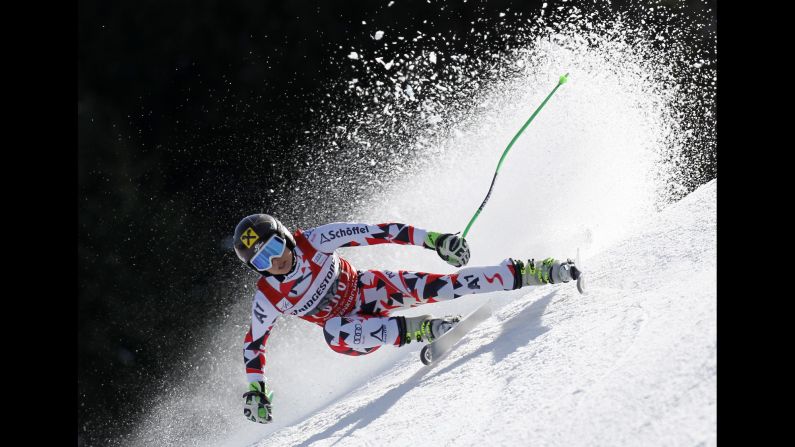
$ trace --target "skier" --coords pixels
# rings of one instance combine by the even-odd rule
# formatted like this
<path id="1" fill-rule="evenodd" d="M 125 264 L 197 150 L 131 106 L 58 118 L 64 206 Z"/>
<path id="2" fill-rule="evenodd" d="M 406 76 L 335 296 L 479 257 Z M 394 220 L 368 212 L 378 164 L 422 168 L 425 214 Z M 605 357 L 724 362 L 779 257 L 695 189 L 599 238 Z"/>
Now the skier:
<path id="1" fill-rule="evenodd" d="M 391 312 L 424 304 L 454 299 L 464 295 L 517 289 L 523 287 L 567 282 L 579 278 L 580 272 L 571 260 L 560 262 L 552 258 L 524 262 L 509 258 L 494 266 L 463 268 L 451 274 L 377 270 L 359 271 L 334 251 L 339 248 L 388 243 L 419 246 L 436 251 L 443 260 L 456 267 L 465 266 L 471 256 L 465 239 L 453 234 L 428 231 L 401 223 L 364 224 L 360 223 L 333 223 L 291 234 L 281 222 L 267 214 L 254 214 L 244 218 L 235 228 L 234 247 L 237 255 L 244 264 L 260 274 L 252 304 L 252 321 L 244 342 L 244 357 L 249 389 L 244 395 L 244 415 L 253 422 L 266 423 L 272 422 L 272 392 L 264 380 L 263 369 L 265 365 L 264 347 L 276 318 L 281 314 L 295 316 L 322 326 L 327 344 L 336 352 L 354 356 L 368 354 L 385 345 L 404 346 L 413 341 L 430 342 L 447 332 L 459 321 L 457 317 L 433 318 L 429 315 L 413 317 L 390 316 Z"/>

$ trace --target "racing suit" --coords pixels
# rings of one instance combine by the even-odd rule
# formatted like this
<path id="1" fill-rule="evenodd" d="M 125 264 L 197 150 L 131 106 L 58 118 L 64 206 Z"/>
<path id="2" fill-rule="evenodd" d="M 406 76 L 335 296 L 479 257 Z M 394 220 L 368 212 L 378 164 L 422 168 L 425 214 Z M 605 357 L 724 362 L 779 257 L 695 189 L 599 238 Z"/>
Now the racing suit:
<path id="1" fill-rule="evenodd" d="M 371 353 L 383 345 L 401 345 L 397 319 L 389 316 L 392 311 L 414 307 L 422 304 L 454 299 L 464 295 L 517 289 L 521 282 L 513 262 L 509 257 L 496 266 L 463 268 L 452 274 L 440 274 L 406 271 L 367 270 L 358 272 L 350 263 L 334 251 L 339 248 L 389 243 L 420 246 L 430 249 L 436 249 L 425 242 L 428 231 L 400 223 L 365 224 L 361 223 L 332 223 L 304 231 L 299 229 L 293 235 L 296 243 L 292 269 L 285 275 L 265 275 L 258 280 L 256 292 L 252 302 L 252 321 L 244 342 L 244 358 L 248 382 L 263 381 L 263 370 L 266 363 L 264 349 L 275 320 L 281 315 L 295 316 L 322 326 L 327 344 L 335 351 L 349 355 L 359 355 Z"/>

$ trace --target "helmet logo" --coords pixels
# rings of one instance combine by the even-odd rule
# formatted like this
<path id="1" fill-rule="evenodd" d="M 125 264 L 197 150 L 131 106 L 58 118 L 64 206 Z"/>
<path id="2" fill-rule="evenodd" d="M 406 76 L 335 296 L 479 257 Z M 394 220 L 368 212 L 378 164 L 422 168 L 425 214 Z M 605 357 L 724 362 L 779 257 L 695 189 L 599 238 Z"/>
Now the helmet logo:
<path id="1" fill-rule="evenodd" d="M 258 234 L 253 230 L 254 229 L 250 227 L 242 234 L 240 239 L 246 248 L 250 248 L 259 238 Z"/>

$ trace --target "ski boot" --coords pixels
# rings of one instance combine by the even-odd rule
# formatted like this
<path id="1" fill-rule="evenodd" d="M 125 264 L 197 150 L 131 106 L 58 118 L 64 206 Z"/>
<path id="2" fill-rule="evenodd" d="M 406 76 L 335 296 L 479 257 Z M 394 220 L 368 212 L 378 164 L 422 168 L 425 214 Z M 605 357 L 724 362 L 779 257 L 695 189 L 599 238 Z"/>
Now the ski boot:
<path id="1" fill-rule="evenodd" d="M 572 280 L 576 280 L 578 289 L 580 293 L 584 293 L 584 285 L 582 273 L 576 266 L 573 260 L 569 259 L 562 263 L 552 258 L 547 258 L 541 261 L 528 260 L 526 264 L 521 261 L 514 261 L 516 269 L 516 271 L 520 273 L 521 283 L 519 287 L 543 285 L 548 284 L 564 283 Z"/>
<path id="2" fill-rule="evenodd" d="M 396 317 L 398 324 L 400 336 L 400 346 L 411 343 L 412 339 L 418 342 L 431 342 L 450 330 L 461 320 L 461 316 L 448 316 L 444 318 L 432 318 L 431 315 L 423 315 L 415 317 Z"/>

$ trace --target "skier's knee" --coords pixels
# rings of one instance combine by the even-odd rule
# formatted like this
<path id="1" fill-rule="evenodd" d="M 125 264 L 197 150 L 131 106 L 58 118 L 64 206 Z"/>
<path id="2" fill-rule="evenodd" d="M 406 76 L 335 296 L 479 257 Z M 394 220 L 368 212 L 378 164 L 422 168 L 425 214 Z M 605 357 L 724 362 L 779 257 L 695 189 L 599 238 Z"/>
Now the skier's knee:
<path id="1" fill-rule="evenodd" d="M 343 322 L 341 317 L 335 317 L 326 321 L 323 327 L 324 336 L 327 344 L 334 349 L 334 347 L 338 342 Z"/>
<path id="2" fill-rule="evenodd" d="M 354 347 L 349 344 L 355 344 L 357 339 L 362 337 L 362 324 L 354 324 L 353 333 L 349 333 L 343 330 L 343 326 L 351 323 L 351 319 L 345 319 L 342 317 L 335 317 L 326 321 L 323 328 L 325 339 L 328 346 L 334 351 L 338 353 L 353 356 L 366 355 L 376 350 L 381 346 L 365 347 Z"/>

